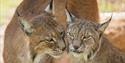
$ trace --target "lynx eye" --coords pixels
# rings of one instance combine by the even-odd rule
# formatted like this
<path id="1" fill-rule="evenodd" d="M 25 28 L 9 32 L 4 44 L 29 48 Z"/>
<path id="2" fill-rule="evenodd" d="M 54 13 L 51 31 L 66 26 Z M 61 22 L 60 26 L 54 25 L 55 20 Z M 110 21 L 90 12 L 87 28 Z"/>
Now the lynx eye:
<path id="1" fill-rule="evenodd" d="M 50 42 L 56 42 L 56 39 L 55 38 L 45 37 L 45 40 L 43 41 Z"/>
<path id="2" fill-rule="evenodd" d="M 86 39 L 90 39 L 92 37 L 89 35 L 85 35 L 87 36 L 82 36 L 81 39 L 86 40 Z"/>
<path id="3" fill-rule="evenodd" d="M 74 38 L 74 33 L 68 33 L 70 32 L 67 33 L 68 35 L 69 36 L 72 38 Z"/>
<path id="4" fill-rule="evenodd" d="M 56 42 L 56 39 L 55 38 L 51 38 L 47 40 L 50 42 Z"/>
<path id="5" fill-rule="evenodd" d="M 64 32 L 60 32 L 62 38 L 63 36 L 64 38 L 65 33 Z"/>

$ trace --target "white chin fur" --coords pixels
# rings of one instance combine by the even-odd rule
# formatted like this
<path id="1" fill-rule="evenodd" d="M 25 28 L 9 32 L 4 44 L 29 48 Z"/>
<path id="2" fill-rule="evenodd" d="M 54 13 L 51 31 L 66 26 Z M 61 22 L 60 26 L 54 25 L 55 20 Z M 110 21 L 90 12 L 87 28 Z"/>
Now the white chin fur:
<path id="1" fill-rule="evenodd" d="M 70 52 L 70 55 L 76 58 L 81 58 L 86 61 L 88 60 L 88 54 L 90 53 L 80 53 Z"/>
<path id="2" fill-rule="evenodd" d="M 54 58 L 59 58 L 63 55 L 63 51 L 57 51 L 59 52 L 55 51 L 51 53 L 47 53 Z"/>
<path id="3" fill-rule="evenodd" d="M 56 55 L 58 56 L 54 55 L 50 55 L 54 58 L 59 58 L 63 55 Z"/>

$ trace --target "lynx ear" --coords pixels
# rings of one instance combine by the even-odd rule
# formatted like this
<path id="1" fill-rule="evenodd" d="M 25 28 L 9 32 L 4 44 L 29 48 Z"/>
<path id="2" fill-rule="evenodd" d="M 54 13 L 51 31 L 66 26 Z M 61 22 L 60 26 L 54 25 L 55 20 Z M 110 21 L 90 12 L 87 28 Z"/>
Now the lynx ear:
<path id="1" fill-rule="evenodd" d="M 69 22 L 73 22 L 73 20 L 75 16 L 71 13 L 70 13 L 68 9 L 65 9 L 67 20 Z"/>
<path id="2" fill-rule="evenodd" d="M 73 23 L 75 23 L 74 19 L 75 17 L 73 14 L 68 11 L 68 9 L 65 9 L 66 16 L 67 18 L 67 23 L 68 21 L 67 26 L 68 27 L 69 27 L 73 25 Z"/>
<path id="3" fill-rule="evenodd" d="M 31 28 L 31 24 L 27 21 L 21 17 L 19 17 L 20 25 L 23 31 L 28 35 L 32 34 L 33 29 Z"/>
<path id="4" fill-rule="evenodd" d="M 110 18 L 108 21 L 107 21 L 99 25 L 98 24 L 98 29 L 99 31 L 104 32 L 105 30 L 108 26 L 112 18 L 112 14 Z"/>
<path id="5" fill-rule="evenodd" d="M 51 13 L 52 13 L 53 7 L 53 0 L 50 1 L 50 2 L 45 9 L 46 12 Z"/>

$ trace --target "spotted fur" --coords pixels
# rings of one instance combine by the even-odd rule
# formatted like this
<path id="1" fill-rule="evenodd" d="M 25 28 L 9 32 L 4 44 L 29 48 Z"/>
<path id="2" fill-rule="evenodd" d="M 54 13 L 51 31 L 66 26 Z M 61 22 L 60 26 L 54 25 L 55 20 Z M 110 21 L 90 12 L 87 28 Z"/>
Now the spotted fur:
<path id="1" fill-rule="evenodd" d="M 70 14 L 69 13 L 70 17 L 71 23 L 69 23 L 67 30 L 67 37 L 69 44 L 68 50 L 73 62 L 76 63 L 125 63 L 125 54 L 120 52 L 120 51 L 110 44 L 108 40 L 104 37 L 103 33 L 104 31 L 107 27 L 111 20 L 111 18 L 106 22 L 102 24 L 98 24 L 91 21 L 85 20 L 81 20 L 74 16 Z"/>

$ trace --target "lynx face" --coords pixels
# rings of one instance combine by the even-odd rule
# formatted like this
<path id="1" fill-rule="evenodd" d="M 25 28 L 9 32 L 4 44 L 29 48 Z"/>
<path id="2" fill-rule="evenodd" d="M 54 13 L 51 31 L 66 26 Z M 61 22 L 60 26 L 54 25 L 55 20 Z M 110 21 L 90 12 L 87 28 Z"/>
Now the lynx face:
<path id="1" fill-rule="evenodd" d="M 23 30 L 29 38 L 29 42 L 30 42 L 29 46 L 31 51 L 31 53 L 35 59 L 36 55 L 40 54 L 42 55 L 46 54 L 44 55 L 49 55 L 53 57 L 55 57 L 60 56 L 63 52 L 65 48 L 65 44 L 66 45 L 63 38 L 64 38 L 64 32 L 62 26 L 58 24 L 57 23 L 49 14 L 42 14 L 34 18 L 30 21 L 32 23 L 28 23 L 28 21 L 26 21 L 23 19 L 21 19 L 21 25 Z"/>
<path id="2" fill-rule="evenodd" d="M 97 50 L 99 47 L 100 41 L 99 43 L 100 37 L 100 33 L 97 29 L 95 24 L 94 23 L 84 22 L 78 22 L 80 23 L 76 23 L 72 24 L 68 27 L 67 34 L 69 45 L 69 51 L 74 53 L 73 54 L 74 56 L 78 56 L 80 55 L 78 54 L 83 55 L 81 54 L 86 55 L 89 57 L 96 51 L 97 51 Z"/>
<path id="3" fill-rule="evenodd" d="M 99 50 L 101 41 L 99 40 L 101 40 L 101 36 L 103 32 L 108 25 L 111 19 L 108 21 L 102 24 L 97 24 L 91 21 L 77 19 L 76 17 L 69 13 L 70 14 L 67 14 L 69 18 L 67 19 L 71 20 L 68 26 L 67 33 L 67 38 L 69 43 L 69 47 L 68 50 L 69 48 L 69 53 L 75 57 L 80 57 L 85 59 L 83 60 L 87 60 L 94 57 L 98 51 Z"/>
<path id="4" fill-rule="evenodd" d="M 84 57 L 85 61 L 86 60 L 90 58 L 94 57 L 94 54 L 95 56 L 100 47 L 100 45 L 101 41 L 100 43 L 102 33 L 104 30 L 106 26 L 107 28 L 106 24 L 108 23 L 101 24 L 103 25 L 96 24 L 92 22 L 86 21 L 80 21 L 76 20 L 77 22 L 78 23 L 73 23 L 69 25 L 67 32 L 67 36 L 69 44 L 69 51 L 72 55 L 73 53 L 73 56 L 78 57 Z"/>

